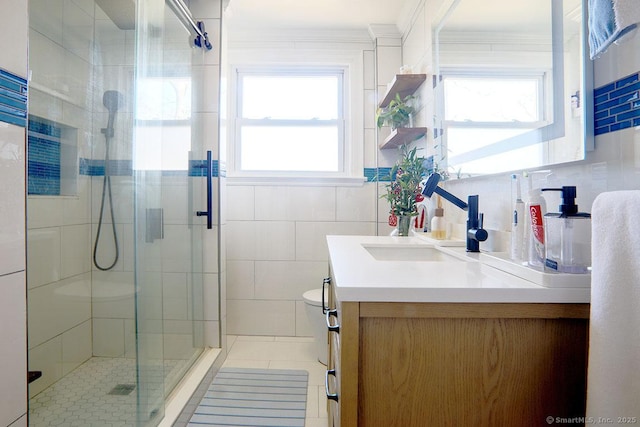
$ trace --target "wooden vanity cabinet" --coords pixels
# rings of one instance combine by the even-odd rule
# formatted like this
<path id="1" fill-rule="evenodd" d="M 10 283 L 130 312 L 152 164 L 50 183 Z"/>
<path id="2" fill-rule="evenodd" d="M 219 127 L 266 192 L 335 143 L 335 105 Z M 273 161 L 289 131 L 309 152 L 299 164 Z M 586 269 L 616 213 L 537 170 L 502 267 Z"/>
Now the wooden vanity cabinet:
<path id="1" fill-rule="evenodd" d="M 332 287 L 329 305 L 338 311 L 330 323 L 339 326 L 339 332 L 329 332 L 329 369 L 336 373 L 327 377 L 328 394 L 338 394 L 328 404 L 330 426 L 399 426 L 522 426 L 547 425 L 547 417 L 571 418 L 585 416 L 589 304 L 471 303 L 408 303 L 338 302 Z"/>

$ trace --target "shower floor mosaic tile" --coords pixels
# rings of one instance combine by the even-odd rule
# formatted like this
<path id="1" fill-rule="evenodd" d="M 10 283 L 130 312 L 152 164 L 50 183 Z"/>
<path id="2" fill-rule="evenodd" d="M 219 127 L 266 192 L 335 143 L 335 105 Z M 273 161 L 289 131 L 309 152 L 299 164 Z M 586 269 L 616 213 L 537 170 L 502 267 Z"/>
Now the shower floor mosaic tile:
<path id="1" fill-rule="evenodd" d="M 136 377 L 135 359 L 94 357 L 42 392 L 29 400 L 29 427 L 53 426 L 76 427 L 127 427 L 135 425 L 136 413 L 137 393 L 135 389 Z M 181 361 L 169 360 L 164 362 L 164 369 L 158 370 L 158 381 L 161 381 L 166 372 L 171 372 Z"/>

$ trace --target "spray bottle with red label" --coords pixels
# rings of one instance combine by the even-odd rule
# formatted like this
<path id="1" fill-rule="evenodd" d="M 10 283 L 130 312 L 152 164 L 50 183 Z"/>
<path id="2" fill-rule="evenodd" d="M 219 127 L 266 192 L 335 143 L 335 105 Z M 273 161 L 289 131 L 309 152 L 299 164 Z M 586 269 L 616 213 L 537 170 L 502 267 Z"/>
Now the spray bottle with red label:
<path id="1" fill-rule="evenodd" d="M 528 265 L 537 269 L 544 269 L 545 255 L 545 238 L 543 218 L 546 212 L 546 203 L 540 188 L 530 190 L 528 194 L 529 198 L 527 204 L 528 215 L 530 222 L 529 244 L 528 255 Z"/>

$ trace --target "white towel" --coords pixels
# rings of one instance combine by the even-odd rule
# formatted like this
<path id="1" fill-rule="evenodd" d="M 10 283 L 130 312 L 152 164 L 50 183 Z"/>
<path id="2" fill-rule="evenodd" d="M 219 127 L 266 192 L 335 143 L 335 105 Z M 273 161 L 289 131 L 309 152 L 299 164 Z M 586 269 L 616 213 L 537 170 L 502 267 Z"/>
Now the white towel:
<path id="1" fill-rule="evenodd" d="M 600 194 L 594 202 L 592 212 L 592 282 L 587 404 L 587 416 L 607 420 L 608 425 L 630 425 L 622 417 L 636 417 L 636 423 L 640 423 L 640 191 L 619 191 Z"/>

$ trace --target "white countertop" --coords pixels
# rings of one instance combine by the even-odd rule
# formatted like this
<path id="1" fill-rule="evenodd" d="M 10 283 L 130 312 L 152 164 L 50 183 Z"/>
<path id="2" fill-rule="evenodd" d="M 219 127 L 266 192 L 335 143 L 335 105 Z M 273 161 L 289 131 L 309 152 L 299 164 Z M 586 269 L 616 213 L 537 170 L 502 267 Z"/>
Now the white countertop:
<path id="1" fill-rule="evenodd" d="M 523 303 L 588 303 L 590 299 L 590 287 L 547 288 L 502 271 L 478 261 L 478 254 L 467 254 L 464 247 L 436 247 L 440 251 L 458 258 L 445 261 L 378 260 L 364 247 L 396 245 L 400 248 L 409 246 L 434 247 L 434 245 L 416 237 L 362 236 L 327 236 L 333 279 L 337 298 L 341 301 L 396 302 Z"/>

